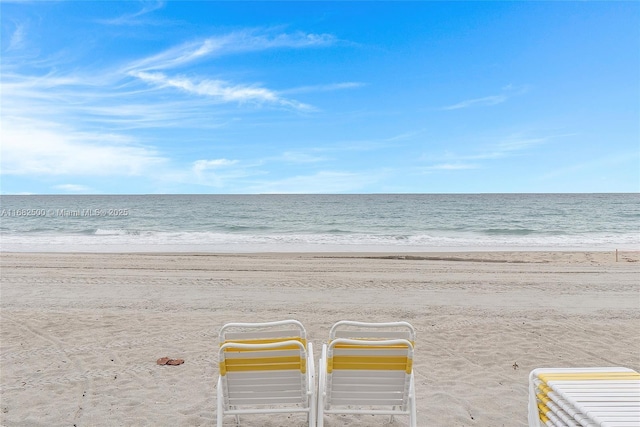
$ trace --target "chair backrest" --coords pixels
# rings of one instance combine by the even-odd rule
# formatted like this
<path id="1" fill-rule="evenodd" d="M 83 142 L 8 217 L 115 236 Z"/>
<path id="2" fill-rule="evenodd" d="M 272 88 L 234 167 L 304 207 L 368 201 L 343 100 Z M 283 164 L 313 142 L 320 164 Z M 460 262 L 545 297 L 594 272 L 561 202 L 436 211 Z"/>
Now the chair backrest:
<path id="1" fill-rule="evenodd" d="M 225 325 L 220 332 L 219 367 L 225 407 L 236 407 L 262 405 L 309 405 L 309 382 L 311 377 L 308 370 L 315 368 L 308 365 L 306 333 L 299 321 L 286 321 L 263 323 L 233 323 Z"/>
<path id="2" fill-rule="evenodd" d="M 327 352 L 327 391 L 326 406 L 369 406 L 400 407 L 402 411 L 406 410 L 410 389 L 410 377 L 412 372 L 413 354 L 413 345 L 407 340 L 402 339 L 392 340 L 356 340 L 339 338 L 334 340 L 329 344 Z"/>
<path id="3" fill-rule="evenodd" d="M 401 412 L 407 410 L 412 372 L 415 332 L 412 326 L 405 322 L 381 323 L 371 323 L 343 321 L 337 323 L 332 327 L 326 356 L 327 390 L 325 407 L 348 406 L 398 407 Z"/>
<path id="4" fill-rule="evenodd" d="M 386 339 L 405 339 L 409 341 L 413 344 L 415 343 L 415 330 L 411 324 L 407 322 L 395 322 L 377 323 L 350 321 L 346 320 L 335 323 L 330 330 L 330 341 L 339 338 L 375 340 Z"/>
<path id="5" fill-rule="evenodd" d="M 219 333 L 219 341 L 221 346 L 227 342 L 255 344 L 259 344 L 289 340 L 298 340 L 306 346 L 306 331 L 302 324 L 295 320 L 284 320 L 280 321 L 259 323 L 229 323 L 223 326 Z"/>

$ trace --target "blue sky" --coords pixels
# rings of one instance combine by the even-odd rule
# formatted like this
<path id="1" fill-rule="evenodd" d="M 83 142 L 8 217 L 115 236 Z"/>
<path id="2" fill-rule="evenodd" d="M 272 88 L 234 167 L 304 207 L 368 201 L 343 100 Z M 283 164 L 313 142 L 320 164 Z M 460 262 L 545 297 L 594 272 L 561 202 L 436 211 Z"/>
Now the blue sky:
<path id="1" fill-rule="evenodd" d="M 640 2 L 152 2 L 78 2 L 1 1 L 1 194 L 271 193 L 477 193 L 500 192 L 640 192 Z"/>

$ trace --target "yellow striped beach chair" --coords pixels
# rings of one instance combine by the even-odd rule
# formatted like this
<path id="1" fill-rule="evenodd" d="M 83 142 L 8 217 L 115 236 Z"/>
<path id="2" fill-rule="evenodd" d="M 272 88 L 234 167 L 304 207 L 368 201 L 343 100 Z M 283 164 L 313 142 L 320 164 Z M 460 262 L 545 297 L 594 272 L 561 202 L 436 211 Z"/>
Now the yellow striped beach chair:
<path id="1" fill-rule="evenodd" d="M 533 370 L 529 377 L 529 427 L 535 427 L 640 427 L 640 374 L 630 369 L 621 367 L 609 367 L 605 368 L 542 368 Z"/>
<path id="2" fill-rule="evenodd" d="M 222 427 L 225 415 L 235 415 L 236 426 L 240 424 L 240 414 L 294 413 L 301 412 L 307 414 L 309 427 L 315 427 L 316 403 L 315 365 L 313 359 L 312 343 L 307 342 L 306 332 L 301 323 L 294 319 L 274 322 L 260 323 L 230 323 L 222 327 L 220 331 L 219 365 L 220 373 L 217 385 L 217 426 Z"/>
<path id="3" fill-rule="evenodd" d="M 395 415 L 407 415 L 411 427 L 416 427 L 416 408 L 414 379 L 412 366 L 415 337 L 415 330 L 408 322 L 378 323 L 343 321 L 337 323 L 331 328 L 329 342 L 323 345 L 322 354 L 319 364 L 319 382 L 317 427 L 324 427 L 324 414 L 357 414 L 390 415 L 392 420 Z"/>

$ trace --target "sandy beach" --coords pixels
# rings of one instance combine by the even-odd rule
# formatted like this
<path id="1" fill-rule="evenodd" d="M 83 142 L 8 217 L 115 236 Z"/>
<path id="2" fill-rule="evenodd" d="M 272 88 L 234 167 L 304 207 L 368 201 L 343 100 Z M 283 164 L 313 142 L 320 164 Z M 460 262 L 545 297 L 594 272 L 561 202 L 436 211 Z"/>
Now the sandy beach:
<path id="1" fill-rule="evenodd" d="M 465 253 L 408 253 L 120 254 L 5 253 L 1 254 L 1 426 L 195 426 L 216 424 L 217 330 L 230 321 L 266 321 L 293 318 L 305 324 L 317 356 L 332 324 L 339 320 L 383 321 L 406 320 L 417 329 L 415 368 L 419 426 L 525 426 L 527 417 L 527 376 L 536 367 L 623 366 L 640 371 L 640 252 L 599 252 L 473 252 Z M 367 427 L 389 425 L 387 417 L 326 416 L 326 426 Z M 242 417 L 244 426 L 305 426 L 304 416 L 257 416 Z M 156 359 L 165 356 L 186 360 L 181 366 L 157 366 Z M 391 425 L 406 426 L 406 420 L 400 417 Z"/>

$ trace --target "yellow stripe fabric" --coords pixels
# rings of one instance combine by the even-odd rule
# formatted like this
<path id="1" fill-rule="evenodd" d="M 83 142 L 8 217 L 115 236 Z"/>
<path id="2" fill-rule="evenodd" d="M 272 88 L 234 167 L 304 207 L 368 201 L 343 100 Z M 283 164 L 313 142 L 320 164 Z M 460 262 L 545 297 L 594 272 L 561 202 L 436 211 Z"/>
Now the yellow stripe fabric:
<path id="1" fill-rule="evenodd" d="M 535 396 L 539 399 L 539 400 L 545 404 L 551 400 L 552 399 L 548 398 L 546 394 L 544 394 L 540 393 Z"/>
<path id="2" fill-rule="evenodd" d="M 542 373 L 538 375 L 538 378 L 547 383 L 550 381 L 596 381 L 601 380 L 605 381 L 616 380 L 640 380 L 640 374 L 635 372 L 578 372 L 576 373 Z"/>
<path id="3" fill-rule="evenodd" d="M 396 345 L 386 345 L 370 346 L 366 346 L 354 344 L 336 344 L 333 348 L 340 349 L 395 349 L 406 349 L 408 346 L 400 344 Z"/>
<path id="4" fill-rule="evenodd" d="M 327 360 L 327 372 L 331 373 L 335 370 L 402 370 L 409 374 L 412 372 L 412 360 L 404 356 L 335 356 Z"/>
<path id="5" fill-rule="evenodd" d="M 542 385 L 541 383 L 539 387 L 538 387 L 542 392 L 546 394 L 553 391 L 549 386 L 543 383 Z"/>
<path id="6" fill-rule="evenodd" d="M 367 346 L 352 344 L 344 344 L 340 343 L 335 345 L 334 348 L 347 349 L 352 348 L 383 349 L 400 349 L 407 348 L 407 346 L 400 344 L 379 346 L 381 345 L 373 346 Z M 373 338 L 369 339 L 363 338 L 350 338 L 350 339 L 366 341 L 367 340 L 376 341 L 380 338 Z M 415 346 L 414 341 L 409 341 L 414 348 Z"/>
<path id="7" fill-rule="evenodd" d="M 299 370 L 303 373 L 306 373 L 306 360 L 297 356 L 286 356 L 280 357 L 265 358 L 267 357 L 257 358 L 227 359 L 220 363 L 220 373 L 223 377 L 228 372 L 270 371 L 277 370 Z"/>
<path id="8" fill-rule="evenodd" d="M 545 414 L 551 410 L 545 405 L 541 403 L 539 403 L 538 406 L 540 412 L 544 414 Z"/>

